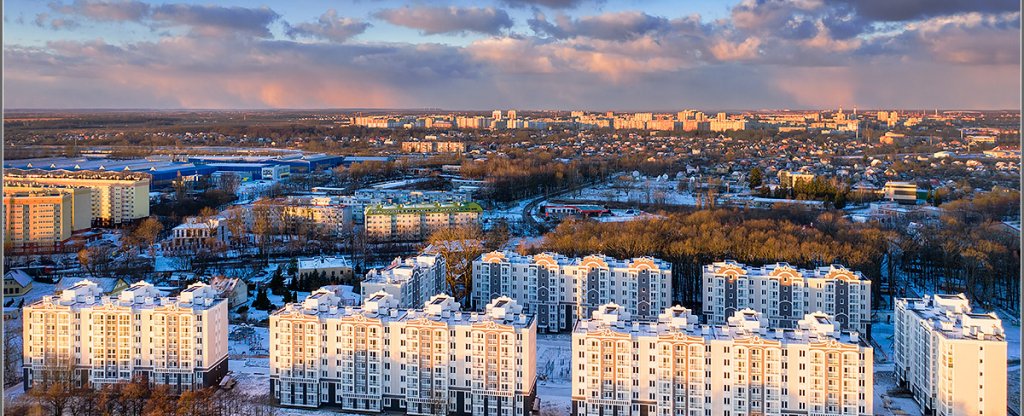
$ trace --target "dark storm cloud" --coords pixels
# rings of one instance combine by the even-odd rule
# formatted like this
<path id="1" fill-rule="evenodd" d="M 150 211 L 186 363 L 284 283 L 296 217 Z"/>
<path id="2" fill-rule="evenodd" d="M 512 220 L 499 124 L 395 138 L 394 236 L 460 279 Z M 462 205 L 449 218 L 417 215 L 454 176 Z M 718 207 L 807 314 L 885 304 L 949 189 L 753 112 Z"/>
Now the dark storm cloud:
<path id="1" fill-rule="evenodd" d="M 420 30 L 422 34 L 428 35 L 441 34 L 455 34 L 473 32 L 485 34 L 496 35 L 509 28 L 513 25 L 513 21 L 506 11 L 489 7 L 485 8 L 473 7 L 466 8 L 454 7 L 407 7 L 378 11 L 374 16 L 392 24 Z"/>
<path id="2" fill-rule="evenodd" d="M 355 36 L 363 33 L 371 26 L 369 23 L 350 18 L 339 17 L 335 9 L 329 9 L 315 22 L 305 22 L 288 28 L 286 32 L 288 36 L 293 38 L 300 37 L 309 37 L 341 43 Z"/>

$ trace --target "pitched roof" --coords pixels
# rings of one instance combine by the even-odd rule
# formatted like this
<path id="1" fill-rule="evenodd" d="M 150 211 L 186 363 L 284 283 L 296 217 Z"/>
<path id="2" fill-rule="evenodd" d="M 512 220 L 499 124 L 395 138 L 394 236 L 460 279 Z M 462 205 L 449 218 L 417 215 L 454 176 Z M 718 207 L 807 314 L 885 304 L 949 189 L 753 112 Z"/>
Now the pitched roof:
<path id="1" fill-rule="evenodd" d="M 15 269 L 8 272 L 4 275 L 4 280 L 11 279 L 17 282 L 20 286 L 25 287 L 32 283 L 33 279 L 23 270 L 19 269 Z"/>

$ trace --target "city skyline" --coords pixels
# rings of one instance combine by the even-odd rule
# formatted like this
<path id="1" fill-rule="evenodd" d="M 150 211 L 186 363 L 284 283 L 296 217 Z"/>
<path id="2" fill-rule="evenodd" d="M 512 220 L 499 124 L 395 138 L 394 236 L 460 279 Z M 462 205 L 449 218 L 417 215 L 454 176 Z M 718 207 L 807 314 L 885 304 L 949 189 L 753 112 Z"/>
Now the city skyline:
<path id="1" fill-rule="evenodd" d="M 508 0 L 438 6 L 406 1 L 270 3 L 258 5 L 242 2 L 162 2 L 77 0 L 57 3 L 9 2 L 4 16 L 6 105 L 11 108 L 288 109 L 357 108 L 499 108 L 651 110 L 673 108 L 836 108 L 1011 109 L 1020 106 L 1020 3 L 1005 1 L 964 2 L 790 1 L 671 2 Z"/>

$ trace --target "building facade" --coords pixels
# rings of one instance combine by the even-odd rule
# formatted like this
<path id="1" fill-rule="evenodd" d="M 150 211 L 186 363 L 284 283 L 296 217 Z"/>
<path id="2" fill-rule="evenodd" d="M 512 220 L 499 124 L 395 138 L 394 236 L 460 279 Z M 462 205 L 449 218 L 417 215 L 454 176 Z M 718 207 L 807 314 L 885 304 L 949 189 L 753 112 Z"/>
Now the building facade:
<path id="1" fill-rule="evenodd" d="M 1007 415 L 1007 343 L 1001 320 L 994 314 L 972 313 L 968 299 L 963 295 L 936 295 L 920 298 L 901 298 L 896 300 L 893 350 L 896 376 L 898 381 L 912 392 L 915 399 L 926 411 L 939 416 L 962 415 Z"/>
<path id="2" fill-rule="evenodd" d="M 671 306 L 672 284 L 671 265 L 664 261 L 647 257 L 621 260 L 601 255 L 592 255 L 581 258 L 572 258 L 552 253 L 524 256 L 512 251 L 484 253 L 474 261 L 472 299 L 478 306 L 497 296 L 509 296 L 524 305 L 529 313 L 537 316 L 538 326 L 542 331 L 554 332 L 572 329 L 574 320 L 587 318 L 599 305 L 613 302 L 621 305 L 637 319 L 655 320 L 661 310 Z"/>
<path id="3" fill-rule="evenodd" d="M 195 283 L 184 290 L 176 297 L 165 297 L 150 284 L 143 282 L 136 283 L 115 297 L 103 296 L 97 285 L 89 281 L 83 281 L 57 295 L 47 296 L 24 308 L 23 345 L 24 386 L 26 390 L 38 383 L 46 383 L 47 375 L 55 371 L 73 371 L 77 384 L 97 388 L 142 377 L 152 384 L 165 384 L 178 392 L 216 385 L 227 371 L 227 301 L 217 297 L 217 292 L 207 284 Z"/>
<path id="4" fill-rule="evenodd" d="M 170 251 L 194 250 L 202 248 L 217 248 L 227 246 L 229 239 L 229 232 L 224 218 L 212 218 L 204 219 L 196 217 L 187 217 L 185 222 L 176 226 L 172 230 L 171 240 L 166 248 Z"/>
<path id="5" fill-rule="evenodd" d="M 771 327 L 792 328 L 808 313 L 819 311 L 827 313 L 843 329 L 857 331 L 862 334 L 869 334 L 871 305 L 871 281 L 863 278 L 860 272 L 851 271 L 839 265 L 809 269 L 798 269 L 783 263 L 754 267 L 728 260 L 703 266 L 703 311 L 707 324 L 722 324 L 738 310 L 749 308 L 764 314 Z"/>
<path id="6" fill-rule="evenodd" d="M 808 314 L 795 329 L 766 329 L 764 317 L 750 309 L 739 311 L 722 326 L 697 325 L 697 317 L 681 305 L 666 309 L 655 322 L 633 322 L 620 305 L 608 304 L 594 311 L 591 319 L 578 321 L 572 337 L 573 358 L 572 415 L 678 415 L 693 416 L 716 415 L 872 415 L 873 352 L 855 333 L 843 332 L 823 313 Z"/>
<path id="7" fill-rule="evenodd" d="M 5 188 L 4 195 L 4 217 L 5 221 L 4 243 L 16 247 L 25 247 L 34 246 L 39 247 L 56 246 L 71 238 L 73 226 L 73 210 L 72 195 L 67 193 L 52 191 L 48 192 L 43 190 L 31 192 L 9 192 Z"/>
<path id="8" fill-rule="evenodd" d="M 143 173 L 103 171 L 69 171 L 57 170 L 53 171 L 6 169 L 4 173 L 4 186 L 21 186 L 67 188 L 84 188 L 90 190 L 91 219 L 94 225 L 115 225 L 127 223 L 150 216 L 149 206 L 150 176 Z"/>
<path id="9" fill-rule="evenodd" d="M 400 308 L 414 308 L 421 305 L 435 295 L 447 292 L 445 259 L 439 254 L 434 254 L 423 254 L 403 260 L 397 258 L 388 266 L 382 269 L 371 269 L 360 284 L 360 289 L 364 298 L 374 293 L 382 291 L 392 295 L 398 302 Z"/>
<path id="10" fill-rule="evenodd" d="M 536 321 L 522 313 L 522 307 L 509 298 L 497 298 L 481 313 L 460 311 L 459 304 L 447 295 L 435 295 L 420 309 L 399 309 L 397 300 L 387 293 L 377 292 L 366 298 L 362 307 L 339 307 L 337 296 L 327 290 L 317 290 L 300 304 L 288 304 L 270 316 L 271 355 L 270 359 L 271 395 L 283 405 L 300 407 L 339 406 L 344 410 L 368 412 L 399 411 L 414 415 L 434 415 L 438 414 L 515 416 L 530 414 L 536 397 Z"/>
<path id="11" fill-rule="evenodd" d="M 446 203 L 395 205 L 385 205 L 369 206 L 365 208 L 365 232 L 368 237 L 380 240 L 422 240 L 435 231 L 442 229 L 474 224 L 478 222 L 483 210 L 481 206 L 474 202 L 463 202 L 461 203 Z"/>

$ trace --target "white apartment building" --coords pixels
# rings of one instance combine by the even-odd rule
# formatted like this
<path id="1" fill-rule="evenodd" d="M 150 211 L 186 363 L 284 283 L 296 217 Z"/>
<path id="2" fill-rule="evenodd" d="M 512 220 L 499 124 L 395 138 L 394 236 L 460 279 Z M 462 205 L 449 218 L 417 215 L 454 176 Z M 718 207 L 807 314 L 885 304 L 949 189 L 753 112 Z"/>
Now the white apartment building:
<path id="1" fill-rule="evenodd" d="M 247 229 L 255 232 L 260 228 L 268 228 L 274 232 L 289 235 L 307 235 L 316 233 L 327 236 L 340 237 L 346 236 L 352 225 L 352 208 L 342 203 L 336 198 L 324 197 L 291 197 L 276 199 L 262 199 L 246 207 L 241 213 Z"/>
<path id="2" fill-rule="evenodd" d="M 595 310 L 591 319 L 578 321 L 572 336 L 573 350 L 572 415 L 736 416 L 741 415 L 872 415 L 873 349 L 863 344 L 856 332 L 838 332 L 838 326 L 822 313 L 807 314 L 794 329 L 766 329 L 764 316 L 750 309 L 739 311 L 722 326 L 699 325 L 690 310 L 680 306 L 665 309 L 656 322 L 636 322 L 620 305 L 608 304 Z"/>
<path id="3" fill-rule="evenodd" d="M 4 186 L 22 186 L 68 188 L 85 188 L 90 190 L 92 223 L 102 225 L 113 225 L 127 223 L 149 216 L 149 207 L 150 175 L 142 173 L 103 171 L 81 171 L 75 172 L 59 170 L 55 171 L 4 169 Z"/>
<path id="4" fill-rule="evenodd" d="M 656 320 L 660 311 L 671 306 L 672 284 L 671 265 L 664 261 L 648 257 L 620 260 L 601 255 L 592 255 L 581 258 L 570 258 L 556 253 L 545 253 L 529 256 L 521 255 L 513 251 L 497 251 L 483 254 L 474 261 L 472 299 L 476 305 L 482 305 L 497 296 L 508 296 L 524 305 L 528 313 L 536 316 L 540 330 L 551 332 L 572 329 L 574 320 L 587 318 L 599 305 L 613 302 L 622 306 L 637 319 Z"/>
<path id="5" fill-rule="evenodd" d="M 722 324 L 738 310 L 749 308 L 764 314 L 770 327 L 792 328 L 808 313 L 822 311 L 830 316 L 844 329 L 857 331 L 862 334 L 869 334 L 871 305 L 871 281 L 863 278 L 862 273 L 849 270 L 839 265 L 834 265 L 812 269 L 797 269 L 785 263 L 779 263 L 755 267 L 728 260 L 703 266 L 703 311 L 707 324 Z"/>
<path id="6" fill-rule="evenodd" d="M 172 230 L 172 236 L 166 248 L 171 251 L 194 250 L 201 248 L 213 248 L 226 246 L 228 242 L 229 232 L 226 224 L 226 220 L 222 218 L 212 218 L 204 219 L 197 217 L 187 217 L 185 222 L 176 226 Z"/>
<path id="7" fill-rule="evenodd" d="M 437 414 L 515 416 L 528 414 L 534 407 L 536 380 L 536 322 L 512 299 L 502 297 L 491 302 L 483 313 L 460 311 L 459 304 L 447 295 L 435 295 L 420 309 L 399 309 L 397 299 L 384 292 L 373 293 L 361 307 L 338 307 L 339 299 L 330 291 L 322 289 L 312 293 L 303 303 L 288 304 L 270 316 L 270 359 L 271 395 L 283 405 L 301 407 L 338 406 L 347 411 L 378 412 L 382 411 L 405 412 L 414 415 L 433 415 Z"/>
<path id="8" fill-rule="evenodd" d="M 483 210 L 481 206 L 475 202 L 463 202 L 459 203 L 446 203 L 366 206 L 364 213 L 366 235 L 371 238 L 381 240 L 420 240 L 425 238 L 435 231 L 442 229 L 468 225 L 477 223 Z"/>
<path id="9" fill-rule="evenodd" d="M 130 381 L 136 377 L 147 378 L 151 384 L 164 384 L 179 392 L 216 385 L 227 371 L 227 301 L 218 297 L 216 289 L 202 283 L 192 284 L 176 297 L 166 297 L 149 283 L 137 282 L 114 297 L 103 296 L 99 287 L 91 281 L 85 280 L 55 295 L 47 296 L 23 309 L 23 347 L 24 386 L 27 390 L 37 383 L 45 383 L 48 371 L 58 368 L 74 369 L 78 384 L 98 388 L 104 385 Z"/>
<path id="10" fill-rule="evenodd" d="M 445 293 L 447 288 L 445 260 L 440 254 L 436 254 L 423 254 L 403 260 L 398 258 L 388 266 L 382 269 L 371 269 L 366 275 L 360 286 L 361 293 L 364 299 L 374 293 L 382 291 L 392 295 L 398 302 L 400 308 L 414 308 L 421 305 L 435 295 L 441 293 Z"/>
<path id="11" fill-rule="evenodd" d="M 1007 343 L 1001 321 L 995 314 L 972 313 L 968 299 L 963 295 L 936 295 L 920 298 L 901 298 L 896 300 L 893 350 L 896 376 L 898 381 L 912 392 L 916 401 L 927 411 L 939 416 L 962 415 L 1007 415 Z"/>

